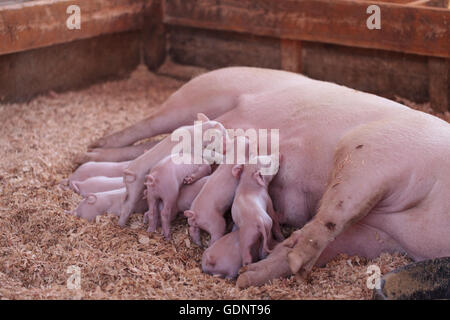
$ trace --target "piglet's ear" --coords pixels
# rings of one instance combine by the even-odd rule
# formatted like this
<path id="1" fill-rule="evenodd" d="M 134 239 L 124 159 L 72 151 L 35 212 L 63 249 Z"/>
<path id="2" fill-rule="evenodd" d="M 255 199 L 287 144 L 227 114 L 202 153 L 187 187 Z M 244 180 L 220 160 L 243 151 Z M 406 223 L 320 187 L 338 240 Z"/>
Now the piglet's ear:
<path id="1" fill-rule="evenodd" d="M 205 122 L 210 121 L 210 120 L 206 115 L 202 113 L 198 113 L 197 115 L 197 119 L 200 121 Z"/>
<path id="2" fill-rule="evenodd" d="M 265 183 L 264 179 L 260 171 L 258 169 L 258 171 L 254 173 L 254 178 L 256 179 L 257 183 L 263 187 L 267 186 L 265 184 Z"/>
<path id="3" fill-rule="evenodd" d="M 97 198 L 95 194 L 89 194 L 86 199 L 87 203 L 90 204 L 95 204 L 95 203 L 97 200 Z"/>
<path id="4" fill-rule="evenodd" d="M 192 210 L 188 210 L 184 211 L 184 214 L 186 218 L 192 218 L 196 215 L 195 214 Z"/>
<path id="5" fill-rule="evenodd" d="M 235 178 L 239 179 L 243 170 L 243 164 L 237 164 L 239 165 L 235 165 L 232 169 L 232 174 Z"/>

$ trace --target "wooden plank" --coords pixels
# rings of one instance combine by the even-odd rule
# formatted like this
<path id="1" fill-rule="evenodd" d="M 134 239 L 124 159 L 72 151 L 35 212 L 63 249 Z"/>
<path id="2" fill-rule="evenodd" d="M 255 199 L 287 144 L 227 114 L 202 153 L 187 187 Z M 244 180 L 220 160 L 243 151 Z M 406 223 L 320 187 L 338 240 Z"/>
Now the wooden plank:
<path id="1" fill-rule="evenodd" d="M 302 57 L 300 69 L 302 73 L 312 78 L 336 83 L 360 90 L 373 93 L 393 99 L 397 96 L 421 103 L 429 101 L 429 82 L 428 57 L 381 50 L 368 49 L 302 41 L 301 46 Z M 198 66 L 209 69 L 215 69 L 235 65 L 240 65 L 278 69 L 293 69 L 287 67 L 286 60 L 282 58 L 280 39 L 256 36 L 225 31 L 217 31 L 173 26 L 169 27 L 170 56 L 176 62 L 181 64 Z M 285 67 L 281 65 L 281 60 L 285 60 Z M 288 54 L 291 62 L 294 55 Z M 285 47 L 284 54 L 289 52 Z"/>
<path id="2" fill-rule="evenodd" d="M 359 90 L 376 94 L 391 99 L 397 96 L 421 103 L 429 101 L 429 80 L 428 57 L 389 51 L 349 47 L 330 44 L 303 42 L 302 47 L 303 54 L 302 73 L 312 78 L 332 82 L 350 87 Z"/>
<path id="3" fill-rule="evenodd" d="M 375 0 L 375 2 L 382 2 L 397 3 L 404 4 L 414 1 L 412 0 Z"/>
<path id="4" fill-rule="evenodd" d="M 409 2 L 408 5 L 416 6 L 419 5 L 423 5 L 432 0 L 417 0 L 415 1 Z"/>
<path id="5" fill-rule="evenodd" d="M 223 31 L 215 31 L 191 28 L 171 26 L 169 32 L 170 49 L 169 53 L 174 62 L 183 64 L 199 66 L 204 68 L 213 69 L 230 66 L 248 66 L 277 69 L 281 69 L 280 44 L 280 39 Z"/>
<path id="6" fill-rule="evenodd" d="M 450 9 L 450 1 L 448 0 L 431 0 L 425 4 L 427 5 L 425 6 L 437 7 L 442 8 L 446 8 Z"/>
<path id="7" fill-rule="evenodd" d="M 232 31 L 295 40 L 304 40 L 338 44 L 357 47 L 380 49 L 423 55 L 450 58 L 450 10 L 440 8 L 408 6 L 401 4 L 377 2 L 381 10 L 381 30 L 369 30 L 366 25 L 368 15 L 365 9 L 374 2 L 350 0 L 331 1 L 327 0 L 220 0 L 165 0 L 165 22 L 174 25 Z"/>
<path id="8" fill-rule="evenodd" d="M 145 0 L 56 0 L 40 0 L 22 3 L 0 6 L 0 54 L 11 53 L 63 43 L 75 40 L 89 38 L 104 34 L 140 29 L 142 22 L 141 15 Z M 69 5 L 78 5 L 81 10 L 81 30 L 71 30 L 67 28 L 66 22 L 70 15 L 66 11 Z"/>
<path id="9" fill-rule="evenodd" d="M 281 66 L 283 70 L 298 73 L 302 73 L 302 48 L 301 41 L 285 39 L 281 39 Z"/>
<path id="10" fill-rule="evenodd" d="M 436 111 L 443 112 L 450 111 L 450 60 L 441 58 L 428 58 L 429 78 L 429 92 L 431 107 Z"/>
<path id="11" fill-rule="evenodd" d="M 150 70 L 156 70 L 163 64 L 166 57 L 166 32 L 165 27 L 162 21 L 163 19 L 163 15 L 162 0 L 154 0 L 146 5 L 143 12 L 144 17 L 143 28 L 143 53 L 144 61 Z"/>
<path id="12" fill-rule="evenodd" d="M 449 5 L 450 5 L 449 0 L 418 0 L 408 3 L 408 5 L 419 6 L 425 6 L 443 8 L 450 8 Z"/>

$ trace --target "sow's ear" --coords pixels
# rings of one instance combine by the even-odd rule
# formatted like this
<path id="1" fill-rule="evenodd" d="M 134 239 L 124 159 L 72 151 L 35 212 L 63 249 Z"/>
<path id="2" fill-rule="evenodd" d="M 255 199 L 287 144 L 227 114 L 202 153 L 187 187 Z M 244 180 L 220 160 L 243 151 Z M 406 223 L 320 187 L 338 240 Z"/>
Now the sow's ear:
<path id="1" fill-rule="evenodd" d="M 197 119 L 200 121 L 205 122 L 211 121 L 210 120 L 206 115 L 202 113 L 198 113 L 197 115 Z"/>
<path id="2" fill-rule="evenodd" d="M 232 169 L 232 174 L 235 178 L 239 179 L 241 174 L 243 170 L 243 164 L 237 164 L 239 165 L 235 165 Z"/>

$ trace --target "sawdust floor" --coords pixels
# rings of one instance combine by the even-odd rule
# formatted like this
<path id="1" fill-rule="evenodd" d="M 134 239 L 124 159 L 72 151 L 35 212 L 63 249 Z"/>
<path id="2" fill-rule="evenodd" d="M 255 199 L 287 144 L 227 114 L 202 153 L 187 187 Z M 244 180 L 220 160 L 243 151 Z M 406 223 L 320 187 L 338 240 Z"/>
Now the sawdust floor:
<path id="1" fill-rule="evenodd" d="M 366 288 L 367 266 L 374 263 L 385 273 L 410 261 L 401 255 L 384 255 L 371 261 L 356 257 L 339 256 L 323 268 L 313 269 L 310 284 L 298 284 L 294 278 L 273 281 L 271 285 L 239 291 L 234 282 L 202 274 L 200 267 L 202 250 L 190 243 L 186 223 L 180 219 L 175 222 L 173 240 L 165 242 L 159 234 L 151 235 L 144 230 L 142 215 L 133 215 L 129 227 L 121 229 L 117 224 L 117 217 L 109 215 L 99 217 L 94 224 L 65 214 L 64 211 L 75 207 L 81 198 L 70 191 L 63 191 L 58 186 L 58 182 L 69 175 L 75 167 L 72 159 L 93 140 L 142 119 L 151 108 L 161 103 L 184 82 L 167 77 L 154 75 L 141 66 L 128 79 L 95 85 L 85 90 L 37 97 L 29 103 L 0 105 L 0 298 L 7 299 L 260 299 L 369 299 L 372 293 Z M 68 290 L 66 283 L 71 274 L 67 272 L 70 266 L 78 266 L 81 271 L 81 290 Z"/>

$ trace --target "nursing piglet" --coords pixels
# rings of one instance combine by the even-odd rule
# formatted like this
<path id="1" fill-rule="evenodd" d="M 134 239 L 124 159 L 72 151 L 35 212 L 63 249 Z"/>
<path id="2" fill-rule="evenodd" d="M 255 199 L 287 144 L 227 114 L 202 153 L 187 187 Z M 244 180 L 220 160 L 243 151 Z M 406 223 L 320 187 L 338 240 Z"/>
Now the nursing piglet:
<path id="1" fill-rule="evenodd" d="M 111 177 L 122 177 L 125 170 L 129 166 L 130 160 L 125 162 L 90 162 L 86 163 L 81 166 L 67 179 L 65 179 L 60 182 L 60 186 L 63 188 L 69 188 L 74 190 L 74 182 L 78 182 L 83 181 L 89 178 L 98 176 Z"/>
<path id="2" fill-rule="evenodd" d="M 102 192 L 87 194 L 85 199 L 80 202 L 76 209 L 67 213 L 71 214 L 84 219 L 91 221 L 98 215 L 108 213 L 120 215 L 120 206 L 126 194 L 126 189 L 124 188 Z M 181 188 L 177 203 L 177 208 L 178 212 L 182 212 L 188 208 L 189 208 L 193 200 L 196 196 L 207 180 L 207 176 L 190 185 L 185 185 Z M 137 213 L 141 213 L 147 211 L 148 207 L 146 199 L 141 199 L 136 206 L 133 211 Z M 144 216 L 144 224 L 146 221 L 146 216 Z"/>
<path id="3" fill-rule="evenodd" d="M 251 252 L 255 245 L 262 239 L 262 246 L 265 254 L 271 253 L 269 247 L 273 242 L 272 229 L 276 238 L 283 239 L 279 226 L 276 213 L 273 207 L 272 201 L 268 193 L 268 187 L 271 181 L 278 171 L 278 165 L 268 173 L 264 174 L 263 163 L 274 163 L 278 164 L 274 156 L 258 156 L 255 160 L 256 164 L 237 165 L 233 167 L 232 172 L 233 175 L 240 178 L 232 207 L 232 217 L 234 222 L 239 228 L 239 232 L 240 252 L 244 266 L 253 262 L 253 258 Z"/>
<path id="4" fill-rule="evenodd" d="M 148 232 L 155 232 L 160 218 L 162 227 L 163 234 L 167 241 L 170 237 L 170 224 L 176 216 L 177 212 L 177 200 L 179 196 L 180 189 L 183 184 L 189 184 L 211 173 L 211 165 L 206 163 L 198 164 L 194 164 L 192 160 L 190 164 L 184 163 L 180 163 L 173 157 L 179 157 L 176 153 L 163 159 L 154 166 L 146 177 L 145 185 L 147 186 L 147 198 L 149 210 L 147 214 L 149 222 Z M 162 201 L 162 211 L 159 204 Z"/>
<path id="5" fill-rule="evenodd" d="M 202 256 L 202 268 L 203 272 L 210 274 L 232 279 L 236 277 L 240 268 L 242 267 L 242 260 L 240 252 L 239 237 L 239 231 L 237 230 L 227 234 L 213 243 L 209 248 L 205 250 Z"/>
<path id="6" fill-rule="evenodd" d="M 245 136 L 238 136 L 231 139 L 227 137 L 226 142 L 225 157 L 230 157 L 233 161 L 222 156 L 222 162 L 210 177 L 208 181 L 193 202 L 191 208 L 183 213 L 188 219 L 190 236 L 197 245 L 201 246 L 200 233 L 200 229 L 210 233 L 210 240 L 209 245 L 211 245 L 225 234 L 226 230 L 226 223 L 224 215 L 231 207 L 238 183 L 238 179 L 232 175 L 233 164 L 239 163 L 238 161 L 245 163 L 248 159 L 249 147 L 249 143 Z"/>
<path id="7" fill-rule="evenodd" d="M 221 164 L 208 179 L 208 181 L 194 200 L 189 210 L 184 211 L 184 215 L 188 218 L 189 230 L 190 235 L 194 243 L 201 246 L 200 229 L 210 233 L 210 245 L 223 236 L 226 231 L 226 223 L 224 215 L 231 207 L 235 193 L 239 180 L 232 175 L 232 171 L 233 165 L 225 164 Z"/>
<path id="8" fill-rule="evenodd" d="M 239 230 L 234 230 L 216 241 L 208 248 L 204 252 L 202 258 L 202 268 L 203 272 L 214 275 L 230 279 L 236 278 L 240 269 L 242 266 L 242 260 L 239 239 Z M 263 249 L 261 245 L 261 241 L 259 241 L 258 245 L 253 246 L 251 250 L 251 255 L 254 261 L 256 261 L 264 257 Z"/>
<path id="9" fill-rule="evenodd" d="M 176 202 L 176 213 L 183 212 L 190 208 L 193 201 L 197 196 L 204 185 L 205 185 L 209 178 L 209 175 L 202 178 L 191 184 L 186 185 L 182 185 L 179 194 L 178 198 Z M 149 219 L 149 211 L 147 211 L 144 216 L 144 223 L 147 223 Z M 147 190 L 144 190 L 144 198 L 148 197 L 147 196 Z M 162 210 L 162 204 L 163 203 L 159 202 L 159 210 Z"/>
<path id="10" fill-rule="evenodd" d="M 74 191 L 84 197 L 88 194 L 92 193 L 96 193 L 125 188 L 125 185 L 123 181 L 123 177 L 119 176 L 120 177 L 111 177 L 100 176 L 96 177 L 92 177 L 87 179 L 83 181 L 76 181 L 72 182 Z"/>
<path id="11" fill-rule="evenodd" d="M 71 211 L 67 211 L 66 213 L 71 214 L 84 219 L 91 221 L 97 216 L 107 213 L 111 213 L 116 215 L 120 215 L 120 207 L 124 197 L 126 196 L 126 191 L 125 187 L 120 189 L 112 190 L 103 192 L 93 193 L 87 194 L 85 199 L 81 201 L 75 210 Z M 147 202 L 143 199 L 137 203 L 134 209 L 134 212 L 140 213 L 147 210 Z"/>

